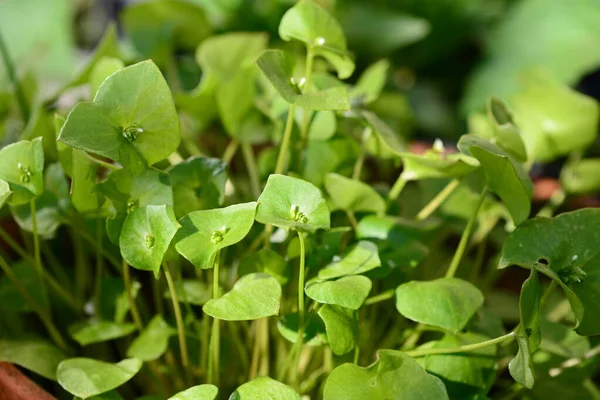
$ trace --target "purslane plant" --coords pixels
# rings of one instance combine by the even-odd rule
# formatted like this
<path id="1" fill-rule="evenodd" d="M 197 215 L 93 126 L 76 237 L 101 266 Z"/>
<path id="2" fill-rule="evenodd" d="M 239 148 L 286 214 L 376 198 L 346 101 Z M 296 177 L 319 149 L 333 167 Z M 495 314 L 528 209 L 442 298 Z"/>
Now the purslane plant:
<path id="1" fill-rule="evenodd" d="M 596 398 L 598 390 L 592 381 L 598 347 L 590 336 L 599 335 L 600 210 L 584 209 L 552 216 L 557 204 L 530 219 L 533 186 L 528 174 L 533 162 L 544 162 L 586 148 L 596 136 L 600 110 L 593 100 L 545 77 L 533 79 L 529 87 L 507 103 L 492 97 L 484 113 L 473 116 L 470 133 L 459 138 L 457 153 L 448 153 L 440 141 L 424 154 L 411 153 L 404 142 L 369 106 L 381 93 L 389 65 L 383 60 L 367 70 L 354 85 L 344 82 L 355 70 L 341 26 L 325 9 L 310 0 L 302 0 L 286 12 L 279 27 L 280 39 L 302 43 L 306 59 L 288 51 L 268 49 L 265 34 L 228 33 L 212 36 L 181 18 L 173 29 L 142 41 L 146 21 L 160 21 L 158 0 L 127 7 L 122 22 L 141 55 L 153 59 L 126 65 L 119 55 L 115 32 L 111 27 L 87 66 L 63 89 L 84 84 L 91 87 L 92 98 L 54 116 L 54 129 L 0 148 L 0 202 L 22 230 L 23 242 L 0 226 L 0 236 L 17 257 L 4 250 L 0 258 L 0 298 L 8 307 L 0 326 L 0 360 L 13 363 L 58 384 L 55 395 L 87 399 L 155 398 L 162 399 L 300 399 L 302 395 L 329 400 L 544 398 L 555 384 L 571 388 L 582 398 Z M 562 170 L 563 200 L 568 194 L 600 191 L 595 159 L 574 159 Z M 188 45 L 187 40 L 201 42 L 195 55 L 204 75 L 196 89 L 183 93 L 172 70 L 174 48 Z M 493 289 L 497 268 L 529 269 L 517 302 L 503 321 Z M 221 159 L 208 157 L 198 150 L 196 132 L 218 121 L 229 143 Z M 386 186 L 363 183 L 365 159 L 402 163 L 401 172 Z M 410 200 L 405 191 L 414 182 L 439 189 L 410 216 L 403 208 Z M 71 269 L 50 244 L 55 236 L 71 235 L 74 255 Z M 192 15 L 198 10 L 189 3 L 171 0 L 162 4 L 174 15 Z M 240 148 L 245 170 L 241 175 L 228 170 Z M 442 243 L 457 236 L 456 250 L 447 253 Z M 499 257 L 489 257 L 487 247 L 499 246 Z"/>

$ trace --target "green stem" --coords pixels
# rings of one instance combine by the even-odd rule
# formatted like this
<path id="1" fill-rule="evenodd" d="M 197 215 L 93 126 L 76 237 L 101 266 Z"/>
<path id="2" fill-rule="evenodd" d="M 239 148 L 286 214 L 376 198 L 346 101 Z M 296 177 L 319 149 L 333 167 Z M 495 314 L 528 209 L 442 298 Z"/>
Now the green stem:
<path id="1" fill-rule="evenodd" d="M 445 276 L 448 277 L 453 277 L 457 270 L 463 255 L 465 251 L 477 218 L 480 209 L 486 197 L 488 190 L 486 186 L 480 195 L 479 200 L 473 212 L 461 237 L 459 244 L 451 262 L 450 266 Z"/>
<path id="2" fill-rule="evenodd" d="M 301 232 L 297 231 L 300 245 L 300 263 L 298 285 L 298 331 L 295 345 L 297 348 L 295 354 L 294 369 L 292 372 L 294 384 L 297 384 L 298 380 L 298 369 L 300 361 L 300 357 L 303 344 L 304 334 L 305 313 L 304 294 L 305 270 L 305 246 L 304 239 Z"/>
<path id="3" fill-rule="evenodd" d="M 357 344 L 354 350 L 353 363 L 356 365 L 358 365 L 360 353 L 360 349 L 358 345 L 359 344 Z"/>
<path id="4" fill-rule="evenodd" d="M 41 260 L 40 242 L 39 239 L 37 221 L 36 208 L 35 199 L 30 200 L 30 210 L 32 221 L 33 238 L 34 248 L 34 254 L 35 266 L 38 276 L 40 279 L 41 285 L 40 289 L 43 299 L 48 303 L 48 296 L 46 288 L 44 282 L 44 271 Z"/>
<path id="5" fill-rule="evenodd" d="M 258 170 L 256 161 L 252 147 L 249 143 L 242 143 L 241 146 L 243 155 L 247 170 L 249 175 L 252 192 L 254 198 L 258 198 L 260 195 L 260 178 Z"/>
<path id="6" fill-rule="evenodd" d="M 110 170 L 118 170 L 122 168 L 120 166 L 101 160 L 86 153 L 89 160 L 99 165 L 100 166 Z"/>
<path id="7" fill-rule="evenodd" d="M 439 192 L 416 216 L 416 220 L 424 220 L 428 218 L 454 191 L 460 183 L 458 179 L 454 179 L 447 184 L 442 191 Z"/>
<path id="8" fill-rule="evenodd" d="M 185 327 L 181 312 L 179 301 L 176 289 L 168 264 L 163 261 L 163 267 L 168 287 L 170 293 L 175 316 L 178 334 L 182 364 L 186 376 L 189 376 L 190 372 L 190 365 L 188 356 Z"/>
<path id="9" fill-rule="evenodd" d="M 353 170 L 352 179 L 355 180 L 360 180 L 366 154 L 364 148 L 365 147 L 361 147 L 361 151 L 359 156 L 356 161 Z M 364 142 L 363 145 L 364 146 Z"/>
<path id="10" fill-rule="evenodd" d="M 209 344 L 208 361 L 208 382 L 218 386 L 219 380 L 220 346 L 220 320 L 214 317 L 211 332 Z M 219 269 L 220 263 L 220 252 L 218 252 L 214 262 L 213 275 L 213 299 L 216 299 L 220 297 L 219 284 L 219 279 L 220 273 Z"/>
<path id="11" fill-rule="evenodd" d="M 358 229 L 358 222 L 352 211 L 347 211 L 346 214 L 354 231 L 356 232 Z"/>
<path id="12" fill-rule="evenodd" d="M 74 233 L 72 233 L 73 246 L 74 250 L 75 270 L 75 289 L 76 297 L 78 301 L 83 302 L 86 295 L 86 283 L 88 275 L 87 265 L 86 254 L 83 243 L 78 235 Z"/>
<path id="13" fill-rule="evenodd" d="M 514 331 L 504 335 L 496 338 L 481 342 L 477 343 L 447 348 L 433 348 L 417 349 L 412 351 L 408 351 L 405 353 L 412 357 L 420 357 L 429 355 L 446 354 L 460 353 L 464 352 L 468 352 L 476 350 L 497 344 L 510 340 L 514 339 L 515 335 Z"/>
<path id="14" fill-rule="evenodd" d="M 393 298 L 395 294 L 395 290 L 394 289 L 390 289 L 378 295 L 367 298 L 364 303 L 366 305 L 370 305 Z"/>
<path id="15" fill-rule="evenodd" d="M 130 269 L 128 263 L 123 259 L 122 268 L 125 289 L 130 308 L 131 315 L 137 330 L 141 332 L 143 328 L 143 324 L 133 295 L 131 281 L 130 273 Z"/>
<path id="16" fill-rule="evenodd" d="M 30 116 L 30 112 L 26 97 L 17 77 L 13 62 L 9 54 L 8 49 L 4 40 L 2 34 L 0 34 L 0 54 L 3 60 L 7 73 L 9 79 L 13 85 L 15 90 L 15 94 L 21 113 L 23 117 L 24 121 L 28 121 Z"/>
<path id="17" fill-rule="evenodd" d="M 224 162 L 229 165 L 234 156 L 237 151 L 239 144 L 238 140 L 232 139 L 228 144 L 223 154 L 222 158 L 223 162 Z"/>
<path id="18" fill-rule="evenodd" d="M 95 309 L 96 315 L 99 315 L 101 308 L 100 303 L 101 305 L 102 281 L 104 272 L 104 268 L 102 256 L 101 252 L 97 251 L 96 254 L 96 264 L 95 291 L 94 295 L 95 301 Z M 96 223 L 96 240 L 97 248 L 102 248 L 103 222 L 102 218 L 97 218 Z"/>
<path id="19" fill-rule="evenodd" d="M 312 88 L 312 76 L 314 60 L 314 56 L 315 56 L 313 48 L 309 45 L 307 48 L 306 60 L 305 71 L 304 93 L 310 92 Z M 308 133 L 311 111 L 305 109 L 303 111 L 303 115 L 301 131 L 301 135 L 302 143 L 306 141 Z"/>
<path id="20" fill-rule="evenodd" d="M 294 122 L 295 108 L 295 104 L 290 104 L 282 141 L 280 147 L 275 169 L 275 174 L 284 174 L 286 167 L 286 160 L 291 138 L 292 131 Z"/>
<path id="21" fill-rule="evenodd" d="M 406 180 L 402 174 L 400 174 L 393 186 L 388 194 L 388 198 L 390 201 L 394 201 L 397 199 L 404 188 L 408 181 Z"/>
<path id="22" fill-rule="evenodd" d="M 0 255 L 0 268 L 11 281 L 24 298 L 39 317 L 46 328 L 52 339 L 57 345 L 60 348 L 64 351 L 68 351 L 68 346 L 65 341 L 60 332 L 54 324 L 48 311 L 36 301 L 22 284 L 18 278 L 14 273 L 5 259 Z"/>

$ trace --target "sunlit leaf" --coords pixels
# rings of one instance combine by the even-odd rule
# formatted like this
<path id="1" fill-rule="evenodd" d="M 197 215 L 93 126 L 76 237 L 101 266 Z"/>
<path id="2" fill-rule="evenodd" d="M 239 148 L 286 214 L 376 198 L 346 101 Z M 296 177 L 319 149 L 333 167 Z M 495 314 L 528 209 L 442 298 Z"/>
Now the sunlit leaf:
<path id="1" fill-rule="evenodd" d="M 42 138 L 37 138 L 30 141 L 21 141 L 7 145 L 0 150 L 0 178 L 8 183 L 13 193 L 7 200 L 8 204 L 13 205 L 17 205 L 26 203 L 37 196 L 41 195 L 44 190 L 43 170 L 44 166 L 44 154 L 42 144 Z"/>
<path id="2" fill-rule="evenodd" d="M 116 322 L 90 319 L 92 320 L 81 321 L 74 324 L 69 327 L 69 335 L 82 346 L 85 346 L 90 344 L 104 342 L 126 336 L 135 331 L 135 325 L 131 323 Z"/>
<path id="3" fill-rule="evenodd" d="M 314 282 L 308 283 L 305 289 L 306 295 L 312 299 L 320 303 L 333 304 L 354 310 L 358 310 L 370 292 L 372 285 L 371 280 L 365 276 L 357 275 L 341 277 L 336 280 L 331 280 L 323 282 Z"/>
<path id="4" fill-rule="evenodd" d="M 353 349 L 357 345 L 359 333 L 358 332 L 358 320 L 357 313 L 353 310 L 339 306 L 326 304 L 319 309 L 318 314 L 322 319 L 325 326 L 328 341 L 333 353 L 337 355 L 342 355 L 347 353 Z"/>
<path id="5" fill-rule="evenodd" d="M 167 324 L 162 317 L 158 315 L 152 318 L 152 319 L 141 333 L 131 344 L 127 350 L 127 357 L 133 357 L 145 361 L 152 361 L 157 359 L 164 354 L 168 347 L 169 338 L 177 332 Z"/>
<path id="6" fill-rule="evenodd" d="M 369 185 L 357 180 L 351 179 L 335 173 L 328 173 L 325 178 L 324 184 L 326 192 L 332 200 L 333 210 L 340 209 L 351 212 L 366 212 L 381 213 L 385 212 L 386 206 L 385 200 Z"/>
<path id="7" fill-rule="evenodd" d="M 302 398 L 292 388 L 284 384 L 266 376 L 262 376 L 254 379 L 238 387 L 232 394 L 228 400 L 252 400 L 256 399 L 267 400 L 299 400 Z"/>
<path id="8" fill-rule="evenodd" d="M 374 243 L 367 241 L 359 241 L 358 243 L 347 249 L 344 253 L 340 255 L 339 259 L 327 265 L 318 272 L 319 279 L 330 279 L 350 275 L 356 275 L 364 273 L 381 266 L 381 262 L 378 253 L 378 248 Z"/>
<path id="9" fill-rule="evenodd" d="M 31 338 L 25 338 L 21 339 L 4 339 L 0 340 L 0 361 L 17 365 L 34 372 L 48 379 L 56 381 L 57 379 L 56 375 L 57 367 L 62 360 L 66 357 L 59 348 L 43 339 Z"/>
<path id="10" fill-rule="evenodd" d="M 194 386 L 176 394 L 167 400 L 215 400 L 218 394 L 218 389 L 216 386 L 209 384 L 204 384 L 200 385 Z"/>

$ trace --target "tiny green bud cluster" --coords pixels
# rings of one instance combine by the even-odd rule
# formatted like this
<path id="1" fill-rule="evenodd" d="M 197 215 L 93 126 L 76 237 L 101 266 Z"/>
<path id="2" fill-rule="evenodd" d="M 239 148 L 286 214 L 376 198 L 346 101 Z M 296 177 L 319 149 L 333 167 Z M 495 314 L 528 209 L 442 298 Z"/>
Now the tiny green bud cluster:
<path id="1" fill-rule="evenodd" d="M 583 282 L 587 278 L 587 274 L 581 267 L 571 265 L 578 259 L 578 255 L 572 256 L 572 263 L 568 266 L 559 271 L 558 273 L 561 278 L 566 284 L 579 283 Z"/>
<path id="2" fill-rule="evenodd" d="M 224 235 L 229 231 L 229 227 L 223 226 L 221 228 L 213 230 L 210 239 L 213 244 L 218 244 L 222 242 L 224 238 Z"/>
<path id="3" fill-rule="evenodd" d="M 20 179 L 21 183 L 27 183 L 31 180 L 32 173 L 28 167 L 23 166 L 21 162 L 19 162 L 17 166 L 17 167 L 21 174 Z"/>
<path id="4" fill-rule="evenodd" d="M 292 205 L 290 209 L 290 214 L 293 219 L 298 222 L 306 223 L 308 222 L 308 218 L 299 210 L 299 206 L 296 205 Z"/>
<path id="5" fill-rule="evenodd" d="M 155 237 L 151 235 L 147 234 L 145 237 L 145 246 L 149 249 L 150 249 L 154 246 L 155 242 Z"/>
<path id="6" fill-rule="evenodd" d="M 138 135 L 144 132 L 143 128 L 140 127 L 135 123 L 129 127 L 123 129 L 123 135 L 126 139 L 130 141 L 134 141 L 137 139 Z"/>
<path id="7" fill-rule="evenodd" d="M 127 203 L 127 214 L 129 214 L 136 209 L 139 205 L 139 201 L 136 199 L 130 199 Z"/>

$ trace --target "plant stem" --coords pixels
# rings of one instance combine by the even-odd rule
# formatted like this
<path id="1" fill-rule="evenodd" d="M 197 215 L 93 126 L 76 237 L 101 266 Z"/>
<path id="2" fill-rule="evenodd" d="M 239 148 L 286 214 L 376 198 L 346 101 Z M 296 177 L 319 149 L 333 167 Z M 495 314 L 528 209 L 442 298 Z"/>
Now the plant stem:
<path id="1" fill-rule="evenodd" d="M 461 237 L 459 244 L 451 262 L 450 266 L 445 276 L 448 277 L 453 277 L 457 270 L 463 255 L 466 249 L 468 242 L 476 221 L 480 209 L 486 197 L 488 190 L 486 186 L 480 195 L 479 200 L 473 212 Z"/>
<path id="2" fill-rule="evenodd" d="M 307 48 L 305 70 L 305 79 L 304 86 L 305 90 L 302 92 L 306 93 L 310 92 L 312 88 L 312 74 L 315 54 L 313 48 L 310 44 Z M 311 111 L 305 109 L 303 111 L 303 115 L 301 131 L 302 147 L 300 150 L 302 151 L 305 142 L 307 138 L 308 131 L 310 119 Z"/>
<path id="3" fill-rule="evenodd" d="M 96 264 L 95 291 L 94 295 L 95 301 L 95 309 L 96 315 L 99 315 L 100 309 L 102 286 L 103 273 L 104 268 L 102 256 L 101 252 L 97 250 L 96 255 Z M 102 218 L 97 218 L 96 225 L 96 240 L 97 248 L 102 248 L 103 222 Z"/>
<path id="4" fill-rule="evenodd" d="M 185 327 L 181 312 L 179 301 L 176 289 L 168 264 L 163 261 L 163 267 L 168 287 L 170 293 L 175 316 L 177 327 L 182 363 L 186 376 L 189 376 L 190 372 L 190 365 L 188 356 Z"/>
<path id="5" fill-rule="evenodd" d="M 122 168 L 120 166 L 101 160 L 86 153 L 88 159 L 93 162 L 99 165 L 100 166 L 110 170 L 118 170 Z"/>
<path id="6" fill-rule="evenodd" d="M 408 181 L 406 180 L 402 174 L 400 174 L 393 186 L 388 194 L 388 200 L 390 201 L 394 201 L 397 199 L 404 188 Z"/>
<path id="7" fill-rule="evenodd" d="M 237 151 L 239 144 L 238 140 L 232 139 L 227 146 L 223 154 L 222 158 L 223 162 L 224 162 L 229 165 L 232 159 Z"/>
<path id="8" fill-rule="evenodd" d="M 301 351 L 304 337 L 304 322 L 305 317 L 304 292 L 305 270 L 305 246 L 304 239 L 301 232 L 297 231 L 300 245 L 300 263 L 298 285 L 298 331 L 295 346 L 296 348 L 294 365 L 292 373 L 294 384 L 297 384 L 298 380 L 298 367 L 299 367 Z"/>
<path id="9" fill-rule="evenodd" d="M 30 112 L 26 97 L 17 77 L 13 62 L 9 54 L 7 46 L 1 33 L 0 34 L 0 54 L 6 69 L 7 73 L 9 79 L 13 85 L 15 90 L 15 95 L 24 121 L 28 121 L 30 116 Z"/>
<path id="10" fill-rule="evenodd" d="M 68 346 L 65 341 L 60 332 L 54 324 L 48 310 L 44 309 L 44 307 L 38 303 L 22 284 L 17 276 L 16 276 L 7 262 L 1 255 L 0 258 L 0 268 L 11 281 L 27 302 L 40 318 L 56 345 L 64 351 L 68 351 Z"/>
<path id="11" fill-rule="evenodd" d="M 39 278 L 41 283 L 40 292 L 41 290 L 42 298 L 48 303 L 48 296 L 46 288 L 44 282 L 44 271 L 41 260 L 40 244 L 37 226 L 37 220 L 35 199 L 30 200 L 30 210 L 32 221 L 33 238 L 34 248 L 34 253 L 35 267 Z"/>
<path id="12" fill-rule="evenodd" d="M 458 179 L 454 179 L 447 184 L 442 191 L 439 192 L 416 216 L 416 220 L 425 220 L 450 196 L 460 183 Z"/>
<path id="13" fill-rule="evenodd" d="M 357 343 L 354 350 L 353 363 L 356 365 L 358 365 L 360 353 L 360 348 L 358 344 Z"/>
<path id="14" fill-rule="evenodd" d="M 290 104 L 282 141 L 280 147 L 275 169 L 275 174 L 284 174 L 286 167 L 286 159 L 290 143 L 293 126 L 294 122 L 295 108 L 295 104 Z"/>
<path id="15" fill-rule="evenodd" d="M 356 232 L 358 229 L 358 223 L 352 211 L 347 211 L 346 214 L 354 231 Z"/>
<path id="16" fill-rule="evenodd" d="M 211 332 L 209 344 L 208 361 L 208 382 L 218 386 L 219 380 L 220 346 L 220 320 L 214 317 Z M 220 260 L 220 250 L 216 256 L 213 269 L 213 299 L 216 299 L 220 297 L 219 284 L 219 278 L 220 274 L 219 270 Z"/>
<path id="17" fill-rule="evenodd" d="M 378 295 L 367 298 L 364 303 L 366 305 L 370 305 L 393 298 L 395 294 L 395 290 L 394 289 L 390 289 Z"/>
<path id="18" fill-rule="evenodd" d="M 355 180 L 360 180 L 360 179 L 365 158 L 365 152 L 364 147 L 361 146 L 361 151 L 359 156 L 355 163 L 353 170 L 352 179 Z M 363 141 L 363 145 L 364 146 L 364 142 Z"/>
<path id="19" fill-rule="evenodd" d="M 133 321 L 138 331 L 142 331 L 143 325 L 135 300 L 133 296 L 132 289 L 130 273 L 130 269 L 128 264 L 123 258 L 122 269 L 125 289 L 127 296 Z"/>
<path id="20" fill-rule="evenodd" d="M 254 198 L 258 198 L 260 195 L 260 179 L 259 175 L 256 161 L 252 147 L 249 143 L 242 143 L 241 146 L 244 159 L 249 176 L 250 180 L 251 187 Z"/>
<path id="21" fill-rule="evenodd" d="M 515 336 L 515 332 L 512 332 L 496 338 L 481 342 L 477 343 L 447 348 L 431 348 L 419 349 L 411 351 L 407 351 L 406 354 L 412 357 L 418 357 L 430 355 L 445 354 L 449 354 L 473 351 L 510 340 L 512 340 Z"/>

